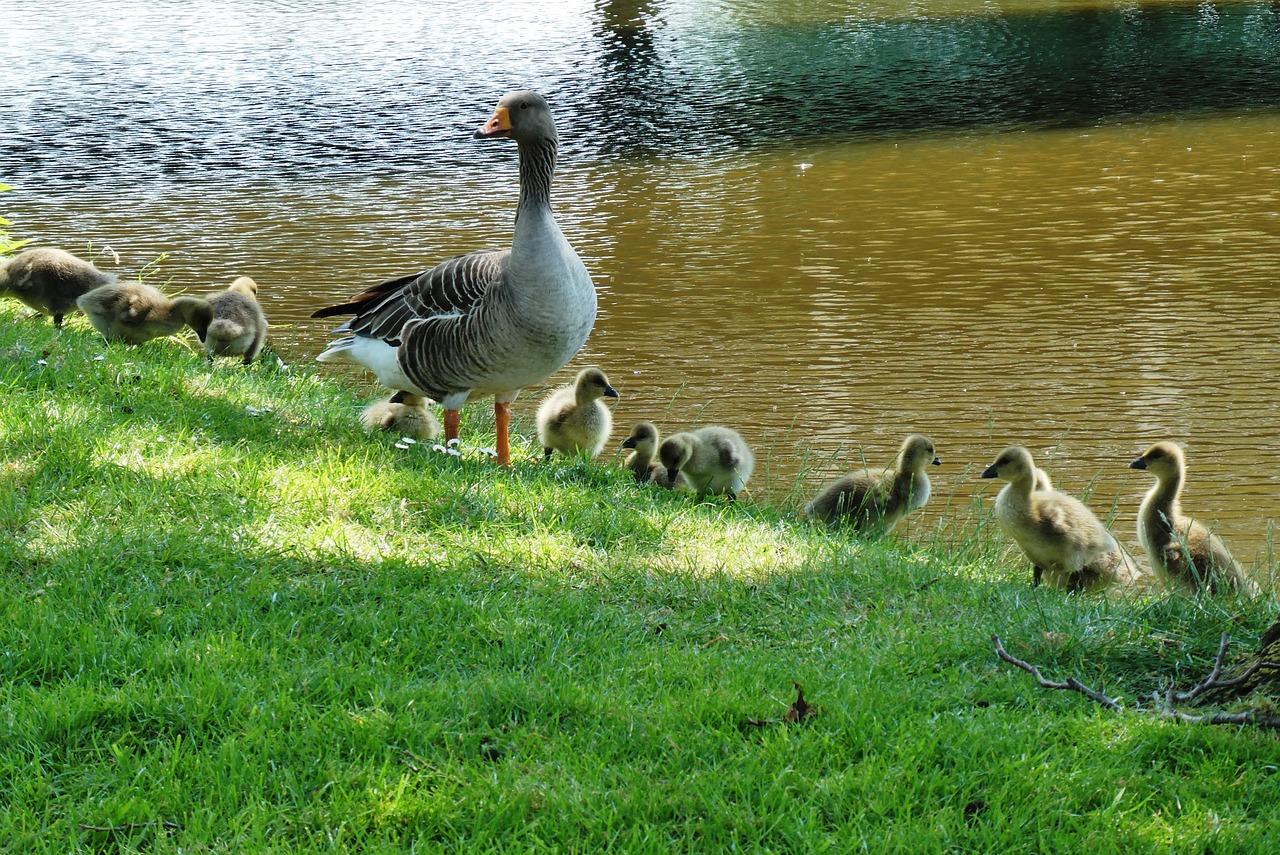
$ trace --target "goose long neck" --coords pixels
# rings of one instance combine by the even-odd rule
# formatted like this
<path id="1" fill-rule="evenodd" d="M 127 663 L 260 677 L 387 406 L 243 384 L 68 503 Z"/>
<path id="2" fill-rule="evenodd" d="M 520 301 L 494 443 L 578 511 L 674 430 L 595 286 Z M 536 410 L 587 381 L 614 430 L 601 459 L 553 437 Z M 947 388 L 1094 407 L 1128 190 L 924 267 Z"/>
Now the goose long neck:
<path id="1" fill-rule="evenodd" d="M 546 210 L 550 208 L 551 185 L 556 163 L 558 142 L 553 138 L 522 143 L 519 148 L 519 170 L 520 192 L 517 210 L 517 220 L 526 210 Z"/>

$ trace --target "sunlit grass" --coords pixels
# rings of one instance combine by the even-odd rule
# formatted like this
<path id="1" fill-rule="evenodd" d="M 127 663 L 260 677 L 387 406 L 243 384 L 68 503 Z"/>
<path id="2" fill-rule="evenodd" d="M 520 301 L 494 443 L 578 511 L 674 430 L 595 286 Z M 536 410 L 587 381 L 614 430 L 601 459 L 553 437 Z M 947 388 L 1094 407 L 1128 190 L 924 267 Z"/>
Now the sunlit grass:
<path id="1" fill-rule="evenodd" d="M 1146 717 L 1106 714 L 1076 694 L 1043 692 L 995 659 L 989 635 L 1054 675 L 1073 674 L 1134 705 L 1158 687 L 1202 677 L 1226 628 L 1244 651 L 1276 614 L 1276 604 L 1176 597 L 1090 598 L 1030 587 L 1030 569 L 991 525 L 989 506 L 958 488 L 933 498 L 942 512 L 904 526 L 896 537 L 865 541 L 796 520 L 797 496 L 730 503 L 637 488 L 629 474 L 603 463 L 542 462 L 527 425 L 518 425 L 517 466 L 506 472 L 483 460 L 493 427 L 483 406 L 464 411 L 462 458 L 359 431 L 354 393 L 306 366 L 213 366 L 173 339 L 134 348 L 106 345 L 77 317 L 59 332 L 0 303 L 0 525 L 0 851 L 352 851 L 854 851 L 1274 851 L 1277 736 L 1264 731 L 1184 727 Z M 822 711 L 800 725 L 746 723 L 779 719 L 795 697 L 794 680 Z"/>

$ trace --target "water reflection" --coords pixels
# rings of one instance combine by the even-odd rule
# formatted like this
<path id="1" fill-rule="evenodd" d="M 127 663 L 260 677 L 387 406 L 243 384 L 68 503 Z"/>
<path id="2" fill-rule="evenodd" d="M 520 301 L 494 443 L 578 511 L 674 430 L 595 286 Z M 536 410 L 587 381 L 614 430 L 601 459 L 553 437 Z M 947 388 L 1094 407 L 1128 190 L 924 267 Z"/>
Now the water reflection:
<path id="1" fill-rule="evenodd" d="M 952 1 L 880 3 L 855 16 L 830 3 L 581 2 L 528 8 L 494 0 L 464 15 L 442 4 L 347 3 L 246 4 L 223 30 L 203 5 L 162 17 L 163 5 L 140 0 L 14 11 L 0 35 L 0 89 L 24 95 L 0 99 L 0 179 L 21 189 L 0 199 L 20 233 L 83 252 L 109 243 L 129 272 L 168 252 L 160 269 L 172 288 L 208 288 L 247 272 L 264 287 L 277 348 L 291 361 L 311 360 L 330 328 L 306 317 L 317 306 L 455 253 L 509 242 L 516 193 L 514 149 L 470 139 L 501 93 L 518 83 L 551 91 L 565 146 L 555 192 L 557 213 L 601 288 L 601 320 L 580 361 L 602 363 L 623 395 L 618 424 L 647 416 L 676 427 L 700 417 L 737 425 L 761 451 L 757 491 L 779 496 L 826 473 L 802 470 L 803 449 L 837 467 L 888 460 L 907 431 L 932 434 L 944 460 L 936 504 L 991 488 L 962 474 L 1014 440 L 1031 446 L 1066 488 L 1078 491 L 1094 479 L 1099 506 L 1120 502 L 1119 535 L 1132 543 L 1132 513 L 1148 483 L 1125 467 L 1151 440 L 1170 437 L 1190 443 L 1189 509 L 1215 520 L 1246 561 L 1266 545 L 1262 522 L 1280 508 L 1280 479 L 1258 463 L 1280 453 L 1273 427 L 1280 182 L 1280 102 L 1277 17 L 1271 4 L 1055 6 Z M 64 38 L 89 19 L 110 53 Z"/>

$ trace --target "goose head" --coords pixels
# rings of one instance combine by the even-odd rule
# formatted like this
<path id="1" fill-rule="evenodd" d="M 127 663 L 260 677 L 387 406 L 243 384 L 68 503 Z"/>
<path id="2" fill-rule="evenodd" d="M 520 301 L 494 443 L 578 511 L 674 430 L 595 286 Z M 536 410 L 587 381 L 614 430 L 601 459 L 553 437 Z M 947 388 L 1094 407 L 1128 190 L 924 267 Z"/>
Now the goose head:
<path id="1" fill-rule="evenodd" d="M 1162 480 L 1178 475 L 1184 471 L 1185 465 L 1183 452 L 1177 445 L 1171 442 L 1163 441 L 1156 443 L 1146 450 L 1144 454 L 1129 464 L 1130 468 L 1150 471 L 1157 479 Z"/>
<path id="2" fill-rule="evenodd" d="M 505 95 L 499 102 L 492 117 L 476 131 L 475 137 L 487 139 L 510 138 L 519 142 L 542 140 L 557 141 L 557 134 L 548 102 L 540 93 L 529 90 L 520 90 Z"/>
<path id="3" fill-rule="evenodd" d="M 910 435 L 904 441 L 901 447 L 900 454 L 904 471 L 923 471 L 930 465 L 941 465 L 941 460 L 936 455 L 935 446 L 929 438 L 921 435 Z"/>
<path id="4" fill-rule="evenodd" d="M 996 458 L 990 466 L 981 473 L 981 477 L 989 479 L 996 478 L 1011 483 L 1015 483 L 1025 480 L 1034 480 L 1036 469 L 1031 453 L 1024 447 L 1015 445 L 1004 449 Z"/>
<path id="5" fill-rule="evenodd" d="M 623 442 L 621 448 L 626 449 L 633 449 L 639 452 L 651 455 L 659 434 L 656 426 L 649 422 L 643 421 L 636 424 L 629 435 Z"/>

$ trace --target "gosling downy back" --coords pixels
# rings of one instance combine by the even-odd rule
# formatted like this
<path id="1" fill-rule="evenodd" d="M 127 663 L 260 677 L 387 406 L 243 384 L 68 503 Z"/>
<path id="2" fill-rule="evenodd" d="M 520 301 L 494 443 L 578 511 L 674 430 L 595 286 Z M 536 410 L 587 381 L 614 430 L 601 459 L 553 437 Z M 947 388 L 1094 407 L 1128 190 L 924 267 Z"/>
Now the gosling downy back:
<path id="1" fill-rule="evenodd" d="M 737 431 L 724 426 L 707 426 L 691 431 L 678 433 L 663 441 L 659 447 L 659 459 L 673 484 L 682 473 L 700 495 L 727 495 L 734 499 L 749 480 L 754 464 L 754 457 L 746 443 Z"/>
<path id="2" fill-rule="evenodd" d="M 859 532 L 890 531 L 904 518 L 927 503 L 931 493 L 931 485 L 927 472 L 928 466 L 941 464 L 931 440 L 921 435 L 910 435 L 903 442 L 893 466 L 880 472 L 865 469 L 846 474 L 828 483 L 806 507 L 805 515 L 828 523 L 851 522 Z"/>
<path id="3" fill-rule="evenodd" d="M 1079 500 L 1053 488 L 1037 489 L 1038 471 L 1030 452 L 1022 446 L 1012 446 L 1002 451 L 982 474 L 982 478 L 998 478 L 1007 482 L 997 497 L 995 515 L 999 527 L 1018 544 L 1036 569 L 1037 581 L 1042 577 L 1047 584 L 1070 591 L 1100 590 L 1114 584 L 1132 584 L 1140 579 L 1139 571 L 1095 515 Z"/>
<path id="4" fill-rule="evenodd" d="M 426 399 L 412 393 L 398 392 L 389 398 L 372 403 L 361 412 L 361 423 L 367 432 L 382 431 L 422 441 L 434 440 L 442 432 L 440 423 L 428 408 Z"/>
<path id="5" fill-rule="evenodd" d="M 92 289 L 115 282 L 115 275 L 98 270 L 93 264 L 56 247 L 42 247 L 24 251 L 6 259 L 0 258 L 0 296 L 14 297 L 37 312 L 52 317 L 55 326 L 61 326 L 65 314 L 76 309 L 77 299 Z"/>
<path id="6" fill-rule="evenodd" d="M 558 389 L 546 396 L 537 411 L 536 418 L 538 438 L 548 460 L 555 450 L 572 457 L 584 453 L 589 457 L 594 457 L 602 450 L 612 430 L 612 414 L 601 398 L 606 397 L 620 397 L 600 368 L 588 367 L 579 371 L 572 385 Z"/>
<path id="7" fill-rule="evenodd" d="M 622 448 L 633 450 L 625 465 L 633 473 L 638 483 L 645 485 L 652 484 L 669 490 L 692 489 L 691 484 L 683 473 L 677 471 L 676 480 L 672 481 L 666 468 L 656 461 L 655 457 L 660 439 L 658 428 L 651 422 L 643 421 L 636 424 L 629 435 L 622 443 Z"/>
<path id="8" fill-rule="evenodd" d="M 86 293 L 77 300 L 77 304 L 93 325 L 107 340 L 141 344 L 154 338 L 172 335 L 188 324 L 198 332 L 207 328 L 212 316 L 212 308 L 207 300 L 199 297 L 181 296 L 171 299 L 154 287 L 141 282 L 131 281 L 101 286 Z"/>
<path id="9" fill-rule="evenodd" d="M 209 358 L 221 356 L 242 356 L 244 364 L 250 364 L 260 353 L 265 341 L 268 324 L 257 297 L 258 287 L 255 281 L 249 277 L 241 276 L 234 280 L 228 288 L 206 297 L 212 308 L 212 318 L 202 336 Z"/>
<path id="10" fill-rule="evenodd" d="M 1179 503 L 1186 472 L 1185 456 L 1181 448 L 1172 442 L 1162 441 L 1154 444 L 1130 464 L 1130 468 L 1146 470 L 1156 477 L 1156 483 L 1146 495 L 1139 509 L 1137 525 L 1139 539 L 1156 574 L 1169 584 L 1190 593 L 1205 591 L 1220 593 L 1229 590 L 1250 598 L 1258 596 L 1260 588 L 1233 556 L 1223 540 L 1203 524 L 1184 515 Z"/>

